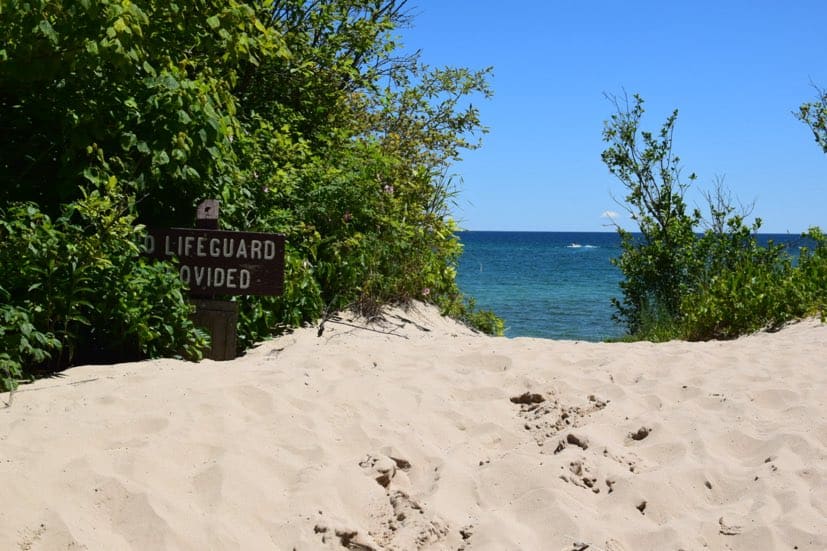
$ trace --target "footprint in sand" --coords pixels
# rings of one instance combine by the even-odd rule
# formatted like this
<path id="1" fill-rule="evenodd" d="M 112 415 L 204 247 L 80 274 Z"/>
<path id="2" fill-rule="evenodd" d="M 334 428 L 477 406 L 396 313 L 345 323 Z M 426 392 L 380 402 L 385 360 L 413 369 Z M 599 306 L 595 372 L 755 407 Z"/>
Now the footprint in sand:
<path id="1" fill-rule="evenodd" d="M 108 511 L 113 526 L 118 526 L 118 532 L 137 549 L 160 549 L 168 547 L 172 537 L 172 530 L 163 517 L 154 507 L 149 495 L 145 492 L 132 489 L 133 485 L 127 482 L 123 482 L 115 478 L 108 477 L 101 480 L 94 490 L 97 500 L 95 506 Z"/>
<path id="2" fill-rule="evenodd" d="M 417 548 L 437 543 L 445 539 L 450 534 L 450 525 L 427 511 L 423 505 L 412 497 L 407 473 L 412 469 L 412 464 L 403 458 L 378 453 L 366 455 L 359 463 L 364 472 L 385 489 L 389 506 L 389 513 L 386 519 L 382 521 L 380 530 L 367 534 L 382 546 L 393 548 Z M 434 476 L 438 478 L 438 470 Z"/>
<path id="3" fill-rule="evenodd" d="M 250 385 L 240 385 L 229 389 L 228 394 L 233 398 L 246 410 L 254 415 L 263 417 L 271 414 L 274 410 L 274 403 L 273 396 L 263 389 Z"/>
<path id="4" fill-rule="evenodd" d="M 192 483 L 203 507 L 207 510 L 213 509 L 222 502 L 222 498 L 224 479 L 223 471 L 219 465 L 213 464 L 192 477 Z"/>
<path id="5" fill-rule="evenodd" d="M 574 433 L 568 433 L 565 439 L 560 440 L 558 444 L 553 453 L 556 455 L 566 449 L 567 445 L 571 444 L 576 446 L 583 450 L 588 449 L 589 445 L 587 437 L 575 435 Z"/>
<path id="6" fill-rule="evenodd" d="M 600 489 L 597 484 L 597 478 L 591 475 L 590 471 L 585 462 L 581 460 L 577 460 L 569 463 L 568 468 L 570 474 L 565 474 L 560 476 L 561 479 L 576 486 L 590 490 L 595 494 L 600 493 Z"/>
<path id="7" fill-rule="evenodd" d="M 359 465 L 367 474 L 372 475 L 378 484 L 387 489 L 399 470 L 406 471 L 411 470 L 411 463 L 404 459 L 391 457 L 381 454 L 372 455 L 368 454 L 364 459 L 359 462 Z"/>
<path id="8" fill-rule="evenodd" d="M 553 393 L 546 395 L 528 391 L 510 398 L 511 402 L 520 406 L 518 416 L 524 420 L 524 429 L 531 432 L 538 446 L 544 446 L 547 440 L 554 437 L 558 433 L 563 430 L 580 426 L 585 418 L 607 406 L 608 402 L 600 399 L 593 395 L 588 395 L 586 404 L 578 406 L 567 406 L 560 403 Z M 567 441 L 585 450 L 588 446 L 587 441 L 583 438 L 572 435 Z M 559 453 L 560 449 L 559 444 L 554 453 Z"/>

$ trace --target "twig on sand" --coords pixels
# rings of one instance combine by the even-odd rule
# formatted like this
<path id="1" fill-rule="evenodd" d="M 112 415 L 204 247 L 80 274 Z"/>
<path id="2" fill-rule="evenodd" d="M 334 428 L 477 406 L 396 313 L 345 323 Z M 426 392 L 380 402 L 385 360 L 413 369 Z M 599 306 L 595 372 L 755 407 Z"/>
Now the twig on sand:
<path id="1" fill-rule="evenodd" d="M 431 329 L 430 329 L 419 324 L 407 318 L 397 315 L 391 316 L 398 319 L 404 323 L 409 323 L 421 331 L 430 333 Z"/>
<path id="2" fill-rule="evenodd" d="M 395 326 L 393 330 L 389 331 L 385 331 L 372 328 L 343 321 L 335 317 L 331 317 L 321 321 L 318 332 L 318 336 L 321 337 L 323 333 L 325 323 L 334 323 L 354 328 L 377 333 L 387 335 L 395 336 L 401 338 L 408 339 L 408 336 L 395 333 L 396 330 L 405 326 L 403 325 Z"/>

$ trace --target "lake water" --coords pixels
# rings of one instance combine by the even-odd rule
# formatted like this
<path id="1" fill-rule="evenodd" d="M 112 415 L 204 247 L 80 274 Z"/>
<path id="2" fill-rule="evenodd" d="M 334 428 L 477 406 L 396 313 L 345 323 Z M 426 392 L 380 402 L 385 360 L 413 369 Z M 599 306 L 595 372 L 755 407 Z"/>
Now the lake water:
<path id="1" fill-rule="evenodd" d="M 524 336 L 595 341 L 620 336 L 624 333 L 624 327 L 612 321 L 614 310 L 610 301 L 613 296 L 620 297 L 619 283 L 622 274 L 609 261 L 620 254 L 620 238 L 615 232 L 591 233 L 547 232 L 459 232 L 465 250 L 460 260 L 457 280 L 464 293 L 475 298 L 479 307 L 492 310 L 506 320 L 506 337 Z M 759 241 L 765 243 L 770 239 L 778 243 L 788 243 L 794 246 L 802 240 L 796 234 L 760 235 Z"/>

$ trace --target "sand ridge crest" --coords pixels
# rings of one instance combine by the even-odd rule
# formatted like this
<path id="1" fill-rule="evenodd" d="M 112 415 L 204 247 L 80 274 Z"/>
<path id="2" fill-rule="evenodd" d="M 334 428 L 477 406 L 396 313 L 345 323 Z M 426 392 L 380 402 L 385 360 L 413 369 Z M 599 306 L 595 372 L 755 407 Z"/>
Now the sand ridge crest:
<path id="1" fill-rule="evenodd" d="M 162 360 L 112 366 L 83 366 L 21 388 L 11 408 L 0 408 L 0 492 L 7 506 L 0 511 L 0 549 L 252 549 L 493 550 L 786 549 L 827 549 L 827 369 L 827 328 L 814 320 L 724 343 L 611 344 L 484 337 L 420 304 L 409 310 L 395 309 L 370 323 L 343 312 L 320 327 L 307 327 L 265 343 L 233 362 L 190 363 Z"/>

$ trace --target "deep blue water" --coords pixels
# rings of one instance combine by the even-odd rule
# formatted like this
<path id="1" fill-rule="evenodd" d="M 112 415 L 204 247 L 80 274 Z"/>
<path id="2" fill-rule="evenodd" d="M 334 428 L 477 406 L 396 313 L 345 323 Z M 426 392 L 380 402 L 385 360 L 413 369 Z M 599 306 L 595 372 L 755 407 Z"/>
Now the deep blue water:
<path id="1" fill-rule="evenodd" d="M 620 240 L 615 232 L 592 233 L 546 232 L 459 232 L 459 237 L 465 248 L 458 269 L 458 283 L 463 292 L 476 300 L 478 307 L 492 310 L 506 321 L 506 337 L 526 336 L 559 339 L 598 341 L 623 335 L 624 327 L 612 321 L 613 308 L 610 301 L 613 296 L 620 297 L 618 284 L 621 278 L 619 270 L 609 260 L 620 255 Z M 778 243 L 798 244 L 801 239 L 795 235 L 760 235 L 760 243 L 770 239 Z"/>

